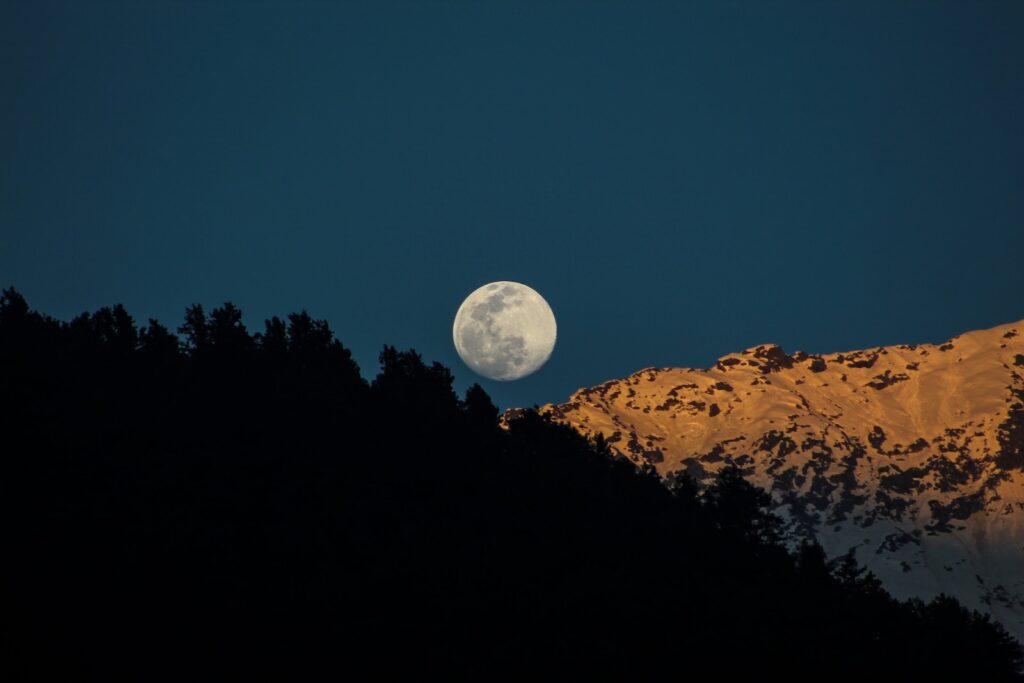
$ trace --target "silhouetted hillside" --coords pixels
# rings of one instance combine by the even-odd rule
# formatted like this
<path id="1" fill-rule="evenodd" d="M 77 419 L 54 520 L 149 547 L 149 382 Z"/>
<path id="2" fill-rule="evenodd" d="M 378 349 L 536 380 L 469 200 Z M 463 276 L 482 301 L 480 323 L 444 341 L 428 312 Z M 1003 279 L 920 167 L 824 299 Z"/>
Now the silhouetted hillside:
<path id="1" fill-rule="evenodd" d="M 999 626 L 943 597 L 930 603 L 894 601 L 851 561 L 829 566 L 817 545 L 787 553 L 765 495 L 728 467 L 704 490 L 682 476 L 673 491 L 599 443 L 530 410 L 500 430 L 496 408 L 477 384 L 458 397 L 448 368 L 386 345 L 380 355 L 381 370 L 369 383 L 325 323 L 302 313 L 267 321 L 262 332 L 250 334 L 235 306 L 188 310 L 178 338 L 154 320 L 140 328 L 119 305 L 61 323 L 31 311 L 21 295 L 8 289 L 0 300 L 0 372 L 4 501 L 3 665 L 13 679 L 287 678 L 442 674 L 447 677 L 586 676 L 644 678 L 702 672 L 871 675 L 1011 677 L 1020 661 L 1017 645 Z"/>

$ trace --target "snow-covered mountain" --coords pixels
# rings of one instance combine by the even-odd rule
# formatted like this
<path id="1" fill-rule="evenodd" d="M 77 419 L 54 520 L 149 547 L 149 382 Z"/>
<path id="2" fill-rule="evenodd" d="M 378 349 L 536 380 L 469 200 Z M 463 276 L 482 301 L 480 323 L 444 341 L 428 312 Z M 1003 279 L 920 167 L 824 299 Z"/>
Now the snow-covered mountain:
<path id="1" fill-rule="evenodd" d="M 858 560 L 876 574 L 896 597 L 954 595 L 966 605 L 990 613 L 1024 641 L 1024 321 L 1020 322 L 960 335 L 942 344 L 902 345 L 824 355 L 786 352 L 777 345 L 763 345 L 723 357 L 711 369 L 645 368 L 625 378 L 578 390 L 568 402 L 539 408 L 591 437 L 602 432 L 614 450 L 638 463 L 651 463 L 667 480 L 684 471 L 704 481 L 728 462 L 741 466 L 752 481 L 770 491 L 793 532 L 816 537 L 831 557 L 854 551 Z"/>

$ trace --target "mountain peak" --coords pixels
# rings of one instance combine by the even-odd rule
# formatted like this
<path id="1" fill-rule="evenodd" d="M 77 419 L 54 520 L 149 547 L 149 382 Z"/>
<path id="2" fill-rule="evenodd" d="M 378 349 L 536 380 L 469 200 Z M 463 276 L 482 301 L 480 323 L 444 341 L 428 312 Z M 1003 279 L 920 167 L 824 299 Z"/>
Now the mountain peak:
<path id="1" fill-rule="evenodd" d="M 832 557 L 852 552 L 898 597 L 952 594 L 969 606 L 991 613 L 1019 637 L 1024 636 L 1024 450 L 1024 320 L 961 334 L 938 344 L 902 344 L 826 354 L 788 352 L 776 343 L 761 344 L 723 356 L 707 369 L 646 367 L 628 376 L 574 392 L 568 403 L 543 405 L 540 410 L 590 436 L 602 433 L 614 452 L 641 465 L 654 467 L 668 482 L 684 472 L 706 483 L 727 463 L 741 467 L 750 480 L 769 491 L 794 536 L 815 537 Z"/>

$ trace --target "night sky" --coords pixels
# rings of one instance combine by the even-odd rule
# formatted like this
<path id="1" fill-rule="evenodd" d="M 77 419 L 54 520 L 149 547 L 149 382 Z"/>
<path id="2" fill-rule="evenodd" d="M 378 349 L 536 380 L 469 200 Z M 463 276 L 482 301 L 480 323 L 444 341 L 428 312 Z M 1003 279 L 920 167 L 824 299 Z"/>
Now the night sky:
<path id="1" fill-rule="evenodd" d="M 945 339 L 961 332 L 1024 318 L 1024 6 L 1022 2 L 586 3 L 357 3 L 9 2 L 0 3 L 0 286 L 16 286 L 36 309 L 63 318 L 121 301 L 140 323 L 152 316 L 176 328 L 188 304 L 238 303 L 252 332 L 268 317 L 304 308 L 328 321 L 371 379 L 383 344 L 413 349 L 454 369 L 458 391 L 478 380 L 502 408 L 564 400 L 572 391 L 651 366 L 709 366 L 721 355 L 768 341 L 814 353 Z M 560 324 L 558 343 L 548 365 L 526 379 L 506 384 L 477 377 L 457 357 L 450 334 L 455 311 L 468 292 L 493 279 L 522 281 L 546 296 Z"/>

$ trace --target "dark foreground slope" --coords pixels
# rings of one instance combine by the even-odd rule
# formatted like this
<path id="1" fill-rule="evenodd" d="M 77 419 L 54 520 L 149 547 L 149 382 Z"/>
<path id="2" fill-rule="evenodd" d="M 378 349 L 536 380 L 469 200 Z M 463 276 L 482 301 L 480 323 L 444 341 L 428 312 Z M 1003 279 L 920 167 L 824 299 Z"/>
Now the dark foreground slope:
<path id="1" fill-rule="evenodd" d="M 218 678 L 420 674 L 511 676 L 524 673 L 646 677 L 704 672 L 781 672 L 796 677 L 826 673 L 1010 677 L 1019 662 L 1017 647 L 1001 628 L 944 597 L 930 603 L 894 601 L 850 562 L 829 566 L 815 545 L 787 554 L 764 495 L 728 468 L 702 493 L 685 477 L 672 493 L 653 475 L 612 457 L 606 447 L 530 411 L 500 430 L 494 405 L 478 385 L 457 397 L 448 368 L 385 346 L 379 374 L 369 384 L 325 324 L 302 314 L 267 321 L 264 332 L 251 336 L 230 304 L 207 314 L 193 307 L 181 329 L 185 345 L 154 321 L 140 329 L 119 306 L 62 324 L 35 313 L 10 289 L 0 301 L 0 426 L 2 430 L 3 674 L 8 679 Z"/>

